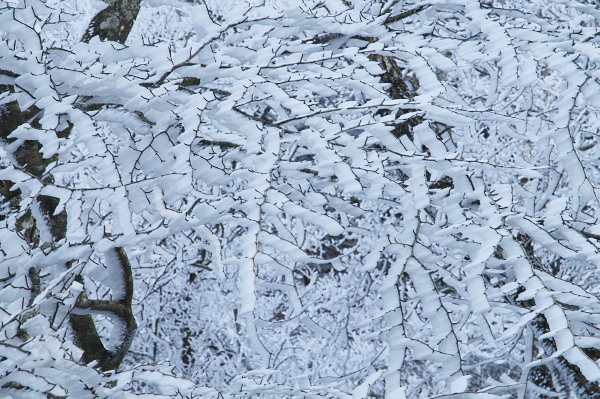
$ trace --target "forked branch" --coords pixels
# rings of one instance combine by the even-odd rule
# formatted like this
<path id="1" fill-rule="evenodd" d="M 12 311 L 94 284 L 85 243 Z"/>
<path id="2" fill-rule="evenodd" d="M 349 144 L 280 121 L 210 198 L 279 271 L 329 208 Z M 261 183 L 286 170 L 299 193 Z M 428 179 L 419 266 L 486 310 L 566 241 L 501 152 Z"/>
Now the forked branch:
<path id="1" fill-rule="evenodd" d="M 86 364 L 98 360 L 98 366 L 102 371 L 117 370 L 129 349 L 134 338 L 137 327 L 132 309 L 133 287 L 133 276 L 130 262 L 124 248 L 118 247 L 111 250 L 116 252 L 116 257 L 122 276 L 124 288 L 124 296 L 119 300 L 99 300 L 89 299 L 85 291 L 80 294 L 76 303 L 76 309 L 107 313 L 111 314 L 115 323 L 120 323 L 123 328 L 120 344 L 113 350 L 106 349 L 99 335 L 91 314 L 70 314 L 70 321 L 75 335 L 76 343 L 84 352 L 81 360 Z M 82 284 L 84 280 L 79 275 L 78 280 Z"/>

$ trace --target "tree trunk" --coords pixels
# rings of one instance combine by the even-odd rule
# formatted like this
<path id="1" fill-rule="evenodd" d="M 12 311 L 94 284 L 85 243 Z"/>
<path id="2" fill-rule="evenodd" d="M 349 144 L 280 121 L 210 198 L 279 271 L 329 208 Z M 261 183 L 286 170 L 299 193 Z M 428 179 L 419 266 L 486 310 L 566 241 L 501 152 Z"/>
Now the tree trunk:
<path id="1" fill-rule="evenodd" d="M 124 280 L 125 296 L 118 301 L 89 300 L 85 291 L 79 297 L 76 306 L 81 311 L 101 311 L 113 313 L 124 326 L 124 334 L 116 350 L 108 351 L 104 346 L 100 338 L 91 314 L 71 314 L 69 319 L 75 335 L 76 344 L 85 352 L 81 360 L 85 363 L 98 360 L 98 367 L 105 371 L 118 369 L 131 344 L 137 328 L 131 307 L 133 292 L 133 280 L 131 266 L 124 248 L 113 248 Z M 139 13 L 141 0 L 108 0 L 109 6 L 94 17 L 81 41 L 88 42 L 94 37 L 124 44 Z M 46 224 L 55 244 L 66 237 L 67 223 L 67 211 L 54 215 L 59 199 L 49 196 L 39 195 L 36 200 L 43 215 L 43 221 L 37 220 L 30 209 L 17 219 L 17 226 L 31 247 L 36 248 L 43 244 L 40 240 L 40 223 Z M 33 140 L 26 140 L 14 153 L 17 166 L 46 184 L 53 184 L 52 177 L 43 177 L 47 167 L 56 160 L 55 157 L 44 158 L 41 151 L 42 144 Z M 34 105 L 22 111 L 16 101 L 4 106 L 0 111 L 0 139 L 10 142 L 15 140 L 8 137 L 20 126 L 28 122 L 34 127 L 40 127 L 37 121 L 42 111 Z M 20 190 L 11 191 L 13 184 L 9 181 L 0 181 L 0 193 L 11 209 L 17 209 L 22 195 Z M 31 269 L 29 274 L 32 288 L 31 301 L 39 294 L 39 267 Z M 13 84 L 0 85 L 0 93 L 16 90 Z M 56 134 L 60 137 L 69 137 L 70 127 Z M 9 71 L 0 71 L 4 75 L 15 78 L 19 76 Z M 17 334 L 25 339 L 28 335 L 27 331 L 20 329 Z M 77 281 L 84 283 L 83 277 L 78 276 Z"/>
<path id="2" fill-rule="evenodd" d="M 140 9 L 141 0 L 107 0 L 109 6 L 96 15 L 92 20 L 81 41 L 88 43 L 93 37 L 97 36 L 103 41 L 115 41 L 124 44 L 132 28 Z"/>

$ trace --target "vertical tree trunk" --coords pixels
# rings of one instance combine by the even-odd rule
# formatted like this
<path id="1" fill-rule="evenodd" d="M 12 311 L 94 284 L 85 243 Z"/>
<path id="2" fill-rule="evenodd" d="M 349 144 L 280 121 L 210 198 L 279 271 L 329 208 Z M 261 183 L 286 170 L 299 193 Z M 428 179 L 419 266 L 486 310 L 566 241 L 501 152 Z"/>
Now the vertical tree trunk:
<path id="1" fill-rule="evenodd" d="M 70 322 L 76 337 L 76 343 L 84 352 L 82 360 L 86 363 L 96 360 L 99 368 L 105 371 L 118 369 L 128 350 L 133 340 L 137 327 L 131 306 L 133 295 L 133 277 L 130 263 L 124 248 L 118 247 L 114 249 L 123 274 L 125 293 L 124 297 L 118 301 L 89 300 L 84 290 L 78 299 L 77 304 L 78 308 L 100 311 L 107 311 L 116 315 L 124 327 L 124 333 L 121 338 L 121 342 L 114 351 L 108 351 L 102 343 L 91 315 L 70 314 Z M 124 44 L 139 13 L 141 0 L 108 0 L 109 6 L 96 15 L 92 20 L 82 39 L 86 43 L 96 36 L 105 41 L 113 41 Z"/>
<path id="2" fill-rule="evenodd" d="M 131 307 L 133 292 L 133 277 L 130 263 L 124 248 L 116 247 L 113 258 L 117 260 L 121 269 L 125 293 L 124 297 L 117 301 L 89 300 L 85 291 L 79 296 L 76 307 L 84 310 L 110 312 L 124 325 L 124 334 L 119 345 L 112 351 L 107 350 L 102 343 L 91 314 L 72 314 L 69 319 L 76 338 L 76 343 L 84 352 L 82 360 L 85 364 L 96 360 L 99 368 L 105 371 L 118 369 L 130 346 L 137 328 Z M 114 41 L 124 44 L 139 13 L 141 0 L 108 0 L 109 6 L 94 17 L 82 40 L 87 43 L 96 35 L 102 40 Z M 30 209 L 17 219 L 18 228 L 32 248 L 36 248 L 43 244 L 40 240 L 40 222 L 46 224 L 55 244 L 66 237 L 67 223 L 66 211 L 53 215 L 60 201 L 53 197 L 40 195 L 36 199 L 45 220 L 36 220 Z M 14 152 L 16 165 L 47 184 L 53 184 L 52 178 L 43 176 L 47 168 L 56 158 L 44 158 L 41 150 L 42 144 L 33 140 L 27 140 Z M 40 127 L 37 121 L 42 111 L 34 105 L 22 112 L 17 102 L 13 102 L 0 109 L 0 139 L 11 142 L 10 134 L 25 123 L 29 123 L 34 127 Z M 21 190 L 11 191 L 13 184 L 8 181 L 0 181 L 0 194 L 12 209 L 16 209 L 21 200 Z M 29 273 L 32 285 L 31 302 L 39 292 L 39 270 L 33 267 Z M 13 84 L 0 85 L 0 93 L 15 90 Z M 60 137 L 69 137 L 70 127 L 56 134 Z M 4 75 L 15 78 L 19 76 L 9 71 L 0 71 Z M 27 331 L 21 329 L 18 336 L 27 337 Z M 83 279 L 80 275 L 77 280 L 83 284 Z"/>
<path id="3" fill-rule="evenodd" d="M 140 9 L 141 0 L 106 0 L 109 6 L 96 15 L 92 20 L 87 30 L 82 39 L 83 42 L 89 42 L 93 37 L 97 36 L 103 41 L 115 41 L 124 44 L 132 28 Z"/>

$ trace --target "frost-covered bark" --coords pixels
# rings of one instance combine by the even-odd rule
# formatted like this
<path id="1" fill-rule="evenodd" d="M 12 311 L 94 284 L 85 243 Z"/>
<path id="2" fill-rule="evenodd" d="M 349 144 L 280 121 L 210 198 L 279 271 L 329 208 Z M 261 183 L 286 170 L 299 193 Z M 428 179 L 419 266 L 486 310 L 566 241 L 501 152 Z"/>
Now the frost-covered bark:
<path id="1" fill-rule="evenodd" d="M 134 288 L 132 269 L 125 248 L 117 247 L 108 251 L 105 255 L 106 262 L 114 263 L 112 268 L 115 273 L 123 273 L 116 279 L 121 279 L 123 285 L 121 298 L 113 300 L 89 299 L 85 291 L 79 295 L 75 304 L 75 310 L 89 310 L 97 312 L 109 313 L 117 319 L 115 324 L 122 324 L 116 328 L 123 329 L 115 348 L 111 350 L 106 349 L 99 336 L 93 319 L 91 315 L 70 314 L 70 322 L 75 335 L 75 342 L 84 351 L 82 359 L 85 364 L 98 360 L 98 367 L 104 371 L 117 370 L 130 347 L 136 332 L 137 326 L 132 310 L 132 304 Z"/>
<path id="2" fill-rule="evenodd" d="M 113 315 L 117 319 L 115 324 L 123 324 L 122 333 L 117 339 L 121 341 L 115 349 L 107 350 L 101 340 L 91 314 L 70 313 L 69 318 L 77 346 L 83 350 L 81 361 L 85 364 L 95 360 L 102 371 L 117 370 L 132 342 L 137 327 L 132 311 L 133 283 L 132 269 L 125 251 L 121 246 L 107 252 L 114 252 L 113 278 L 124 285 L 122 298 L 116 301 L 110 300 L 88 299 L 85 286 L 74 303 L 63 303 L 74 307 L 70 311 L 88 309 Z M 40 250 L 48 255 L 59 248 L 67 236 L 68 216 L 64 206 L 56 196 L 38 194 L 26 208 L 22 207 L 23 202 L 28 202 L 22 191 L 9 180 L 3 180 L 1 194 L 4 202 L 2 219 L 9 222 L 16 217 L 13 226 L 31 251 Z M 13 147 L 13 167 L 17 168 L 43 184 L 55 184 L 55 178 L 45 172 L 57 159 L 56 155 L 49 157 L 44 153 L 43 142 L 35 139 L 20 141 L 12 134 L 24 125 L 34 129 L 43 129 L 43 120 L 46 112 L 31 103 L 24 104 L 17 101 L 5 102 L 0 119 L 0 137 L 4 143 Z M 41 275 L 48 276 L 47 264 L 34 262 L 25 278 L 26 285 L 30 292 L 26 308 L 16 317 L 11 317 L 7 324 L 3 324 L 4 339 L 12 339 L 11 323 L 18 322 L 17 334 L 13 336 L 26 344 L 36 343 L 36 338 L 49 345 L 57 345 L 37 328 L 33 327 L 37 334 L 30 335 L 28 324 L 50 310 L 40 311 L 39 298 L 42 287 Z M 10 380 L 2 386 L 17 396 L 22 393 L 28 396 L 38 389 L 34 379 L 27 380 L 19 377 L 19 366 L 15 359 L 3 357 L 9 369 L 14 369 L 3 377 Z M 36 8 L 15 8 L 14 22 L 27 25 L 28 12 L 42 22 L 42 26 L 55 24 L 65 16 L 59 11 L 41 7 Z M 77 392 L 77 381 L 64 384 L 55 382 L 55 387 L 50 386 L 44 393 L 47 397 L 89 397 Z M 16 93 L 21 87 L 16 82 L 23 78 L 21 71 L 1 70 L 3 75 L 10 78 L 9 83 L 1 86 L 2 94 Z M 50 333 L 65 334 L 64 321 L 57 320 L 62 305 L 56 302 L 50 322 Z M 122 21 L 119 35 L 110 37 L 123 43 L 137 15 L 139 8 L 128 14 L 128 19 Z M 57 364 L 49 364 L 53 368 L 64 367 L 67 374 L 72 350 L 65 346 L 66 353 L 51 356 Z M 69 274 L 76 275 L 74 280 L 82 286 L 85 282 L 75 269 L 78 259 L 69 259 L 68 255 L 62 261 Z M 10 273 L 10 266 L 8 277 L 3 280 L 5 293 L 20 286 L 17 279 L 20 273 Z M 69 139 L 73 133 L 73 124 L 63 122 L 60 128 L 55 129 L 57 137 Z M 44 33 L 33 29 L 29 33 L 31 40 L 37 35 L 40 41 L 43 57 L 48 55 L 43 45 Z M 29 353 L 22 344 L 12 345 L 5 341 L 3 345 Z M 84 373 L 80 382 L 85 385 L 94 383 L 92 379 Z M 109 31 L 104 25 L 102 29 L 97 29 L 98 34 L 108 35 Z M 61 101 L 62 93 L 53 84 L 57 100 Z M 103 397 L 100 391 L 92 390 L 93 397 Z M 44 367 L 38 367 L 39 376 L 44 376 Z M 6 248 L 11 244 L 8 238 L 3 244 Z M 43 12 L 36 16 L 35 10 Z M 92 37 L 88 32 L 86 41 Z M 10 5 L 3 10 L 11 10 Z M 40 356 L 48 356 L 41 351 Z M 8 251 L 2 250 L 5 257 Z M 98 18 L 93 21 L 95 27 Z"/>
<path id="3" fill-rule="evenodd" d="M 70 318 L 78 346 L 84 350 L 83 360 L 87 363 L 97 359 L 102 370 L 117 369 L 128 349 L 135 333 L 136 326 L 131 307 L 133 291 L 132 271 L 125 250 L 118 246 L 116 272 L 121 273 L 125 282 L 125 295 L 119 302 L 82 299 L 88 294 L 83 291 L 75 305 L 76 308 L 97 311 L 109 312 L 119 318 L 119 322 L 125 326 L 121 343 L 115 351 L 106 350 L 98 335 L 92 316 L 72 314 Z M 60 200 L 52 195 L 40 195 L 35 200 L 37 210 L 27 209 L 18 219 L 16 226 L 33 250 L 41 245 L 52 247 L 65 238 L 67 231 L 67 213 L 65 209 L 57 211 Z M 139 11 L 139 2 L 132 4 L 128 2 L 115 1 L 94 18 L 83 40 L 88 41 L 94 36 L 98 35 L 102 38 L 124 43 Z M 45 175 L 46 169 L 58 158 L 44 156 L 42 142 L 35 140 L 24 140 L 14 151 L 15 166 L 46 184 L 52 184 L 56 180 L 51 176 Z M 0 136 L 7 143 L 15 143 L 15 138 L 10 136 L 17 128 L 25 123 L 36 129 L 43 128 L 39 121 L 45 113 L 35 105 L 30 105 L 28 109 L 22 110 L 17 100 L 6 104 L 2 117 L 2 128 Z M 14 188 L 12 182 L 4 181 L 2 194 L 9 206 L 14 206 L 22 193 Z M 73 125 L 68 122 L 56 131 L 57 136 L 66 139 L 70 137 Z M 116 12 L 120 19 L 115 26 L 106 23 L 107 18 Z M 3 87 L 6 92 L 14 92 L 19 84 L 9 85 Z M 5 71 L 8 77 L 18 80 L 21 76 L 11 71 Z M 43 266 L 39 265 L 30 269 L 38 273 L 43 270 Z M 55 87 L 56 95 L 60 98 L 61 92 Z M 35 31 L 39 38 L 43 40 L 43 36 Z M 78 282 L 84 284 L 83 280 L 80 276 Z M 48 236 L 42 237 L 45 230 Z"/>
<path id="4" fill-rule="evenodd" d="M 98 13 L 92 20 L 82 39 L 85 42 L 89 42 L 92 38 L 97 36 L 102 40 L 114 41 L 123 44 L 127 39 L 139 12 L 141 0 L 108 0 L 108 6 Z"/>

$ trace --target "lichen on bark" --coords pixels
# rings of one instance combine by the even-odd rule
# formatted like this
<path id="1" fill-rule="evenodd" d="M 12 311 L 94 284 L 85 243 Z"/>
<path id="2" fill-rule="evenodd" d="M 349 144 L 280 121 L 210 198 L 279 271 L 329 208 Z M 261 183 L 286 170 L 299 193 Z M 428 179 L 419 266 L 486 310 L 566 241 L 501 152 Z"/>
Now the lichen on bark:
<path id="1" fill-rule="evenodd" d="M 92 20 L 82 39 L 83 42 L 89 42 L 93 37 L 97 36 L 103 41 L 115 41 L 124 44 L 131 30 L 139 12 L 141 0 L 120 0 L 109 2 L 109 6 L 96 15 Z"/>

